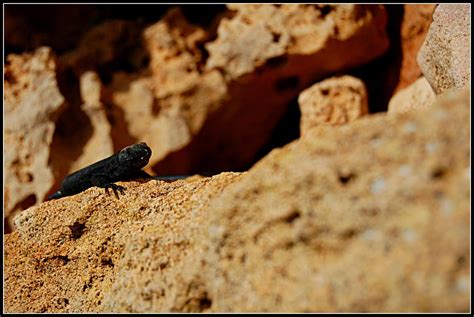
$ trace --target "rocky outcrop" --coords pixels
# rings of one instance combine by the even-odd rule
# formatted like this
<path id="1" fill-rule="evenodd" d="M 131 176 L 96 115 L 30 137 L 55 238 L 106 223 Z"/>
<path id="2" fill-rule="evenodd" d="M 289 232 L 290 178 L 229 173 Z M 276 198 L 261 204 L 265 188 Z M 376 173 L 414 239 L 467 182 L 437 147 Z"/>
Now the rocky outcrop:
<path id="1" fill-rule="evenodd" d="M 396 93 L 391 99 L 389 103 L 388 110 L 389 113 L 395 113 L 406 112 L 415 109 L 421 109 L 429 107 L 435 100 L 435 94 L 432 89 L 425 77 L 421 77 L 412 84 Z"/>
<path id="2" fill-rule="evenodd" d="M 200 257 L 194 249 L 194 238 L 197 232 L 202 230 L 207 217 L 206 211 L 210 200 L 219 195 L 226 186 L 240 178 L 240 174 L 226 173 L 210 178 L 183 180 L 170 183 L 152 180 L 145 183 L 135 182 L 121 183 L 127 190 L 117 198 L 113 194 L 107 195 L 103 189 L 95 187 L 75 196 L 52 201 L 27 209 L 15 219 L 17 230 L 5 237 L 5 311 L 10 312 L 83 312 L 132 311 L 136 312 L 165 311 L 194 311 L 206 308 L 207 295 L 191 284 L 183 282 L 188 276 L 200 271 L 200 262 L 193 262 Z"/>
<path id="3" fill-rule="evenodd" d="M 54 176 L 48 162 L 50 153 L 56 118 L 64 108 L 64 98 L 60 92 L 56 78 L 56 64 L 55 57 L 51 50 L 44 47 L 31 54 L 15 55 L 8 56 L 4 71 L 4 125 L 4 217 L 10 220 L 13 214 L 43 200 L 46 194 L 54 183 Z"/>
<path id="4" fill-rule="evenodd" d="M 392 116 L 382 114 L 364 118 L 343 126 L 312 129 L 299 141 L 270 153 L 236 183 L 229 186 L 222 195 L 212 202 L 208 211 L 209 222 L 200 241 L 204 251 L 205 284 L 209 292 L 213 311 L 295 311 L 302 312 L 339 311 L 468 311 L 470 300 L 469 225 L 470 203 L 469 91 L 462 94 L 451 93 L 428 110 Z"/>
<path id="5" fill-rule="evenodd" d="M 300 131 L 301 135 L 305 135 L 310 128 L 327 124 L 338 125 L 348 123 L 368 113 L 368 103 L 367 92 L 364 83 L 360 80 L 351 76 L 342 76 L 340 77 L 333 77 L 320 82 L 303 91 L 298 98 L 301 115 Z"/>
<path id="6" fill-rule="evenodd" d="M 285 113 L 289 101 L 296 97 L 301 89 L 329 73 L 363 64 L 380 55 L 389 47 L 385 33 L 386 17 L 383 6 L 333 5 L 320 6 L 284 5 L 228 5 L 234 12 L 233 16 L 220 19 L 215 40 L 204 29 L 189 24 L 178 10 L 172 10 L 162 20 L 144 30 L 144 41 L 150 53 L 150 73 L 136 77 L 123 75 L 115 78 L 111 87 L 114 103 L 122 109 L 130 127 L 130 133 L 133 138 L 146 141 L 156 151 L 151 160 L 157 173 L 185 173 L 218 171 L 231 169 L 237 170 L 249 163 L 271 134 L 272 130 Z M 146 113 L 149 118 L 137 117 L 138 113 Z M 138 94 L 145 96 L 144 102 L 137 98 Z M 125 88 L 117 91 L 118 86 Z"/>
<path id="7" fill-rule="evenodd" d="M 149 312 L 174 311 L 467 311 L 469 307 L 469 182 L 469 92 L 449 93 L 427 110 L 389 116 L 380 114 L 337 127 L 327 126 L 312 129 L 301 139 L 273 152 L 245 174 L 225 173 L 209 178 L 196 178 L 168 183 L 155 180 L 121 183 L 127 190 L 118 197 L 107 195 L 102 188 L 91 188 L 82 193 L 29 208 L 15 218 L 17 230 L 5 237 L 5 308 L 7 312 Z"/>
<path id="8" fill-rule="evenodd" d="M 425 41 L 418 54 L 417 58 L 420 68 L 436 94 L 439 94 L 451 88 L 460 89 L 469 85 L 470 81 L 471 57 L 470 33 L 471 25 L 470 21 L 471 17 L 471 6 L 468 4 L 439 4 L 433 15 L 433 22 L 426 37 Z"/>

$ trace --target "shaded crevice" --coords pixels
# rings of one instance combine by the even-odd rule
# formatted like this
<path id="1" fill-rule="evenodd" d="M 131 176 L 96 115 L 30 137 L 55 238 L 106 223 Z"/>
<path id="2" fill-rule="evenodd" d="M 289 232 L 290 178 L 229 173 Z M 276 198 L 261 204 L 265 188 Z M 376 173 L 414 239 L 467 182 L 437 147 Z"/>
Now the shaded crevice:
<path id="1" fill-rule="evenodd" d="M 59 181 L 69 174 L 69 171 L 72 165 L 82 154 L 85 146 L 90 138 L 92 137 L 93 131 L 91 120 L 81 108 L 82 102 L 80 94 L 79 81 L 76 77 L 71 69 L 62 69 L 59 63 L 57 75 L 58 88 L 66 101 L 66 108 L 59 115 L 55 123 L 55 129 L 52 140 L 49 161 L 49 166 L 51 166 L 56 182 L 47 195 L 51 194 L 59 188 Z"/>
<path id="2" fill-rule="evenodd" d="M 358 78 L 362 80 L 367 87 L 369 113 L 386 112 L 388 108 L 388 103 L 393 95 L 396 87 L 399 82 L 402 65 L 402 51 L 401 26 L 404 14 L 404 9 L 403 5 L 390 5 L 385 5 L 388 17 L 387 26 L 387 34 L 389 39 L 390 45 L 387 51 L 383 55 L 364 65 L 355 68 L 345 73 Z"/>
<path id="3" fill-rule="evenodd" d="M 71 226 L 69 226 L 69 227 L 71 231 L 71 236 L 74 240 L 78 239 L 84 234 L 85 228 L 85 224 L 77 222 L 76 222 Z"/>

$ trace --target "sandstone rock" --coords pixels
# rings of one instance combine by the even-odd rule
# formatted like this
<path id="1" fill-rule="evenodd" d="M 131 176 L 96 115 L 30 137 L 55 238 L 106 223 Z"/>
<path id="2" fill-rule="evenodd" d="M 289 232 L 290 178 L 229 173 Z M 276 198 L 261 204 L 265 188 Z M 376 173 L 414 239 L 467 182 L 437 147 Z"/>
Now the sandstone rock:
<path id="1" fill-rule="evenodd" d="M 5 312 L 89 312 L 126 311 L 143 312 L 201 310 L 206 306 L 206 295 L 187 282 L 187 276 L 192 276 L 201 269 L 199 262 L 193 262 L 200 257 L 194 249 L 194 235 L 201 230 L 206 218 L 207 204 L 229 184 L 240 178 L 239 173 L 225 173 L 213 177 L 168 183 L 154 180 L 143 183 L 135 182 L 119 183 L 128 189 L 118 198 L 105 194 L 104 189 L 95 187 L 77 195 L 44 203 L 26 210 L 15 218 L 17 230 L 5 237 Z"/>
<path id="2" fill-rule="evenodd" d="M 327 79 L 320 82 L 303 91 L 299 96 L 298 101 L 301 112 L 300 134 L 303 135 L 312 127 L 328 124 L 333 125 L 338 125 L 350 122 L 360 117 L 368 112 L 368 102 L 366 89 L 364 83 L 360 80 L 351 76 L 341 76 Z"/>
<path id="3" fill-rule="evenodd" d="M 421 77 L 409 86 L 401 90 L 396 94 L 392 98 L 389 103 L 388 110 L 389 113 L 394 113 L 405 112 L 409 111 L 413 109 L 421 109 L 429 107 L 435 100 L 435 94 L 433 90 L 428 82 L 425 77 Z"/>
<path id="4" fill-rule="evenodd" d="M 92 134 L 87 142 L 84 146 L 81 154 L 73 163 L 70 168 L 71 172 L 78 170 L 99 160 L 108 157 L 114 153 L 114 149 L 110 133 L 111 133 L 111 127 L 108 121 L 104 107 L 101 101 L 101 96 L 102 84 L 96 72 L 88 71 L 83 74 L 80 78 L 80 91 L 83 102 L 81 108 L 91 121 L 92 130 Z"/>
<path id="5" fill-rule="evenodd" d="M 15 212 L 26 208 L 44 199 L 46 194 L 54 183 L 54 178 L 48 162 L 50 151 L 50 147 L 55 127 L 54 122 L 61 111 L 65 100 L 58 88 L 58 84 L 56 80 L 56 66 L 55 57 L 49 48 L 41 47 L 31 54 L 15 55 L 9 55 L 4 70 L 4 120 L 4 170 L 5 174 L 4 203 L 4 217 L 10 219 Z"/>
<path id="6" fill-rule="evenodd" d="M 395 89 L 395 93 L 416 81 L 422 74 L 416 60 L 419 50 L 422 45 L 432 21 L 432 15 L 436 7 L 436 4 L 406 4 L 403 6 L 404 10 L 403 19 L 401 23 L 400 38 L 401 36 L 401 53 L 402 57 L 398 83 Z"/>
<path id="7" fill-rule="evenodd" d="M 206 65 L 207 68 L 221 68 L 230 78 L 236 78 L 253 71 L 260 66 L 264 65 L 270 59 L 280 57 L 280 64 L 275 65 L 281 67 L 288 63 L 295 68 L 293 72 L 299 72 L 303 61 L 299 55 L 312 56 L 305 65 L 307 71 L 300 76 L 317 77 L 340 68 L 360 65 L 383 53 L 388 48 L 388 42 L 384 30 L 386 23 L 386 15 L 382 6 L 339 5 L 317 5 L 311 6 L 301 5 L 229 4 L 228 8 L 237 11 L 233 19 L 223 19 L 218 29 L 218 38 L 213 42 L 206 44 L 210 55 Z M 288 61 L 282 57 L 288 53 Z M 327 59 L 326 53 L 331 55 L 331 59 Z M 336 49 L 342 45 L 345 49 Z M 357 52 L 351 47 L 357 47 Z"/>
<path id="8" fill-rule="evenodd" d="M 226 173 L 212 177 L 168 183 L 157 181 L 119 183 L 128 189 L 118 199 L 99 188 L 91 188 L 77 195 L 49 202 L 30 208 L 15 218 L 17 231 L 5 236 L 5 308 L 7 312 L 112 312 L 212 311 L 467 311 L 469 307 L 469 118 L 469 92 L 448 94 L 428 111 L 389 116 L 379 114 L 344 126 L 312 129 L 305 137 L 282 149 L 276 150 L 245 174 Z"/>
<path id="9" fill-rule="evenodd" d="M 123 85 L 117 80 L 110 88 L 113 101 L 124 112 L 130 127 L 130 137 L 148 142 L 155 150 L 151 163 L 157 173 L 190 173 L 240 169 L 250 163 L 259 149 L 265 144 L 275 126 L 285 113 L 288 103 L 306 86 L 329 73 L 365 63 L 382 54 L 389 47 L 385 32 L 386 18 L 383 6 L 333 5 L 322 6 L 282 5 L 228 5 L 236 13 L 231 17 L 223 17 L 219 24 L 216 39 L 199 27 L 190 25 L 177 9 L 169 12 L 162 20 L 146 29 L 144 33 L 145 43 L 150 52 L 152 74 L 135 77 L 121 78 Z M 151 119 L 136 118 L 136 114 L 141 112 L 153 115 Z M 143 104 L 138 101 L 137 94 L 147 95 Z M 115 87 L 120 85 L 127 88 L 118 92 Z M 151 90 L 155 99 L 149 98 Z M 145 108 L 139 111 L 134 108 Z"/>
<path id="10" fill-rule="evenodd" d="M 229 186 L 210 206 L 208 212 L 209 222 L 202 237 L 196 237 L 202 244 L 206 288 L 212 301 L 211 311 L 280 311 L 284 312 L 347 311 L 469 311 L 470 297 L 469 236 L 470 201 L 469 91 L 461 94 L 451 93 L 428 110 L 393 116 L 379 114 L 357 120 L 349 125 L 312 129 L 305 137 L 281 149 L 275 150 L 257 164 L 238 182 Z"/>
<path id="11" fill-rule="evenodd" d="M 470 20 L 471 16 L 471 8 L 469 4 L 439 4 L 433 15 L 433 22 L 430 27 L 424 43 L 419 52 L 417 59 L 420 68 L 435 92 L 439 94 L 451 88 L 460 89 L 470 84 L 471 54 L 470 48 L 471 26 Z"/>

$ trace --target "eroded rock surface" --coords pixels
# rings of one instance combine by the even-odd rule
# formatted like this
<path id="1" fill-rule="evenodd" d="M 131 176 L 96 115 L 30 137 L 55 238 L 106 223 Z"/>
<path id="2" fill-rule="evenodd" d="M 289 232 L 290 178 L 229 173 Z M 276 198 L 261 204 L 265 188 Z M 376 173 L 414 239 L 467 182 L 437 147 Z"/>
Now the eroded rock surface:
<path id="1" fill-rule="evenodd" d="M 429 107 L 435 100 L 435 94 L 433 90 L 428 82 L 425 77 L 421 77 L 412 84 L 396 93 L 392 98 L 389 103 L 388 110 L 389 113 L 393 113 L 406 112 L 415 109 L 421 109 Z"/>
<path id="2" fill-rule="evenodd" d="M 150 52 L 150 73 L 136 77 L 123 75 L 115 78 L 111 87 L 114 103 L 124 111 L 133 138 L 144 140 L 157 150 L 151 160 L 156 172 L 177 174 L 242 168 L 252 160 L 257 152 L 266 142 L 275 126 L 285 113 L 289 101 L 296 97 L 300 90 L 328 73 L 363 64 L 382 54 L 389 47 L 385 32 L 386 14 L 383 6 L 329 5 L 325 6 L 281 5 L 229 5 L 234 15 L 220 19 L 215 39 L 202 28 L 189 24 L 178 10 L 172 10 L 162 20 L 144 30 L 144 40 Z M 148 118 L 139 118 L 135 115 L 142 112 L 152 115 Z M 145 102 L 138 102 L 137 94 L 146 95 Z"/>
<path id="3" fill-rule="evenodd" d="M 341 76 L 327 79 L 320 82 L 303 91 L 298 98 L 298 101 L 301 113 L 300 130 L 301 135 L 306 134 L 308 130 L 314 127 L 327 124 L 332 125 L 338 125 L 350 122 L 368 113 L 368 103 L 367 92 L 364 83 L 360 80 L 351 76 Z"/>
<path id="4" fill-rule="evenodd" d="M 210 178 L 184 180 L 171 183 L 153 180 L 143 183 L 137 182 L 119 183 L 128 189 L 117 199 L 113 194 L 107 195 L 103 189 L 95 187 L 77 195 L 44 203 L 26 210 L 15 219 L 17 230 L 5 237 L 5 309 L 9 312 L 83 312 L 132 311 L 136 312 L 165 311 L 198 311 L 206 308 L 207 295 L 188 283 L 186 277 L 200 271 L 200 264 L 193 248 L 195 234 L 202 229 L 207 216 L 206 212 L 209 201 L 221 193 L 226 186 L 241 177 L 238 173 L 226 173 Z"/>
<path id="5" fill-rule="evenodd" d="M 468 311 L 470 298 L 469 227 L 470 168 L 469 163 L 469 91 L 462 93 L 449 93 L 427 110 L 389 116 L 382 114 L 360 119 L 346 126 L 313 128 L 306 136 L 284 148 L 274 151 L 245 174 L 225 173 L 209 178 L 196 178 L 168 183 L 157 181 L 119 183 L 128 189 L 118 199 L 100 188 L 91 188 L 82 193 L 30 208 L 15 218 L 18 230 L 5 236 L 5 309 L 9 312 L 95 312 L 230 311 Z"/>
<path id="6" fill-rule="evenodd" d="M 470 300 L 469 242 L 470 188 L 469 91 L 462 94 L 451 93 L 428 110 L 393 116 L 382 114 L 360 119 L 348 125 L 313 129 L 302 139 L 272 153 L 262 160 L 238 182 L 229 186 L 221 196 L 212 202 L 208 214 L 210 219 L 203 238 L 206 279 L 213 311 L 424 311 L 468 311 Z"/>
<path id="7" fill-rule="evenodd" d="M 418 54 L 417 60 L 424 75 L 436 93 L 439 94 L 451 88 L 460 89 L 469 85 L 471 76 L 470 72 L 471 66 L 471 46 L 470 42 L 471 34 L 471 8 L 470 4 L 439 4 L 433 15 L 433 21 L 426 37 L 425 41 Z"/>
<path id="8" fill-rule="evenodd" d="M 46 194 L 54 183 L 54 176 L 49 165 L 50 147 L 55 127 L 54 122 L 64 107 L 64 98 L 60 92 L 56 78 L 56 65 L 55 56 L 49 48 L 43 47 L 30 54 L 16 55 L 9 55 L 4 70 L 4 113 L 5 117 L 4 138 L 4 216 L 10 220 L 12 214 L 43 200 Z"/>

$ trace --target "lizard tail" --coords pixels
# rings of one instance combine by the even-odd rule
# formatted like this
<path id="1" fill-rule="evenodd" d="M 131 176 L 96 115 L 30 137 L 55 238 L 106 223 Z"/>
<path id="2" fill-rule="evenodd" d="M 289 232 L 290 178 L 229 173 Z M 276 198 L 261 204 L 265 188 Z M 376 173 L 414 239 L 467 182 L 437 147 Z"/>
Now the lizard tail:
<path id="1" fill-rule="evenodd" d="M 61 192 L 62 191 L 58 191 L 53 194 L 49 196 L 48 195 L 48 200 L 55 199 L 57 199 L 63 197 L 63 196 Z"/>

